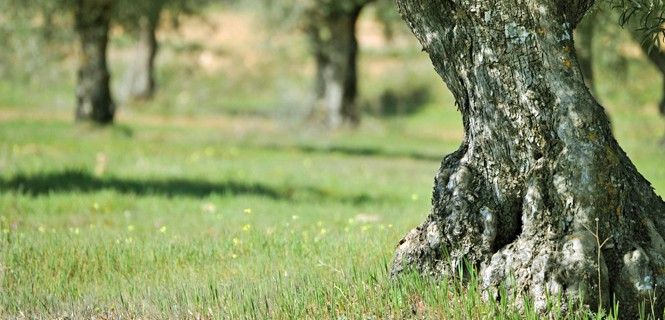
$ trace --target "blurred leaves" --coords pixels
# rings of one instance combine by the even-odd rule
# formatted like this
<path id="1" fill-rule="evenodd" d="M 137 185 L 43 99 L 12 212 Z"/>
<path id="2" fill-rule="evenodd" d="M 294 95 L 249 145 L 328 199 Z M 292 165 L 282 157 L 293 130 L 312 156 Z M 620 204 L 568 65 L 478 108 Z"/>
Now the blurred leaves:
<path id="1" fill-rule="evenodd" d="M 619 21 L 621 25 L 627 25 L 629 24 L 636 25 L 639 30 L 644 33 L 643 43 L 648 44 L 651 51 L 659 46 L 659 37 L 665 36 L 665 1 L 661 0 L 611 0 L 611 7 L 619 12 Z"/>

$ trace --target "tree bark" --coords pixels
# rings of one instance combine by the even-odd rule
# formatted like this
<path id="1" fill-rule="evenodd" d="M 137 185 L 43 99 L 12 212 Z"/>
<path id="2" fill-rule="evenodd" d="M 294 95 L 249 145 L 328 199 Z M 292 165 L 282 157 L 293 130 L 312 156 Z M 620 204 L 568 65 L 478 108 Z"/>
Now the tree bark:
<path id="1" fill-rule="evenodd" d="M 91 121 L 102 124 L 111 123 L 114 117 L 115 108 L 110 89 L 110 76 L 107 66 L 106 56 L 111 10 L 111 0 L 77 0 L 75 16 L 76 22 L 76 30 L 80 40 L 81 52 L 79 59 L 78 81 L 76 91 L 77 100 L 76 119 L 80 120 Z"/>
<path id="2" fill-rule="evenodd" d="M 665 203 L 653 190 L 649 182 L 641 176 L 613 137 L 606 114 L 585 86 L 573 45 L 573 29 L 594 1 L 520 0 L 431 0 L 397 0 L 399 9 L 455 97 L 463 118 L 465 137 L 459 150 L 445 158 L 435 179 L 431 213 L 423 224 L 410 232 L 399 244 L 392 267 L 393 276 L 411 268 L 424 274 L 454 276 L 465 261 L 478 270 L 480 282 L 489 298 L 497 298 L 495 289 L 505 285 L 510 293 L 531 298 L 537 311 L 547 313 L 547 296 L 563 295 L 564 308 L 572 309 L 565 298 L 578 299 L 582 294 L 587 305 L 609 307 L 613 295 L 620 302 L 622 316 L 635 317 L 639 304 L 656 295 L 657 314 L 663 310 L 665 279 Z M 601 249 L 597 241 L 608 241 Z"/>
<path id="3" fill-rule="evenodd" d="M 357 77 L 357 67 L 358 45 L 356 34 L 356 25 L 361 11 L 364 5 L 356 5 L 348 12 L 333 12 L 323 16 L 322 21 L 312 21 L 307 30 L 316 62 L 316 100 L 311 115 L 315 120 L 323 120 L 329 127 L 337 127 L 345 123 L 356 125 L 360 122 L 360 114 L 356 101 L 358 92 Z"/>
<path id="4" fill-rule="evenodd" d="M 141 17 L 139 23 L 138 38 L 134 60 L 130 68 L 126 77 L 127 93 L 129 98 L 133 100 L 149 100 L 154 94 L 155 88 L 154 67 L 155 59 L 158 49 L 158 43 L 156 37 L 156 33 L 159 22 L 160 12 L 157 11 Z"/>

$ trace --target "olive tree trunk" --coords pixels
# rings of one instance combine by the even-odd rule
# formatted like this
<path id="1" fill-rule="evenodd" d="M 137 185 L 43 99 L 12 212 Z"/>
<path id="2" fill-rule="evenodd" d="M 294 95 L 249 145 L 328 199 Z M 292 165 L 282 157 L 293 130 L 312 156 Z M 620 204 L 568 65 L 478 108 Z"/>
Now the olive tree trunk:
<path id="1" fill-rule="evenodd" d="M 76 90 L 77 103 L 76 114 L 76 120 L 92 121 L 101 124 L 112 123 L 114 116 L 115 108 L 110 89 L 110 76 L 107 66 L 107 48 L 111 9 L 111 0 L 78 0 L 75 14 L 76 24 L 76 31 L 79 37 L 81 50 L 79 58 L 78 80 Z"/>
<path id="2" fill-rule="evenodd" d="M 312 119 L 324 121 L 330 127 L 337 127 L 345 123 L 356 125 L 360 120 L 360 114 L 356 101 L 358 92 L 357 75 L 358 42 L 356 35 L 356 25 L 363 6 L 358 4 L 350 12 L 326 15 L 321 21 L 314 21 L 308 29 L 308 33 L 315 58 L 316 66 L 316 98 L 311 115 Z"/>
<path id="3" fill-rule="evenodd" d="M 465 261 L 475 267 L 488 297 L 494 297 L 497 287 L 506 286 L 509 292 L 532 299 L 538 312 L 546 312 L 546 296 L 581 297 L 591 306 L 609 306 L 611 297 L 619 299 L 622 315 L 632 317 L 636 315 L 639 304 L 665 292 L 665 204 L 641 175 L 614 139 L 604 109 L 598 104 L 584 84 L 573 46 L 573 29 L 594 1 L 519 0 L 397 0 L 400 11 L 430 57 L 437 71 L 454 95 L 463 117 L 465 137 L 459 150 L 445 158 L 435 179 L 431 213 L 422 225 L 412 230 L 399 244 L 392 267 L 394 276 L 409 269 L 436 276 L 454 276 Z M 664 299 L 658 298 L 655 307 L 661 315 Z"/>
<path id="4" fill-rule="evenodd" d="M 134 60 L 128 72 L 125 82 L 127 96 L 133 100 L 147 100 L 153 97 L 155 89 L 154 64 L 158 48 L 156 33 L 159 22 L 159 11 L 146 16 L 142 16 L 139 21 L 138 38 L 135 53 Z"/>

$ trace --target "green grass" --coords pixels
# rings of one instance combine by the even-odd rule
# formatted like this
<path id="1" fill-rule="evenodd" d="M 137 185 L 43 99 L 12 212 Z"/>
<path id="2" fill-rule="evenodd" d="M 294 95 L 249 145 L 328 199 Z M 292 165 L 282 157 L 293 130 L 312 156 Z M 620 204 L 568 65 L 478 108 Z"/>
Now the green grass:
<path id="1" fill-rule="evenodd" d="M 133 317 L 190 317 L 197 314 L 228 318 L 375 318 L 398 317 L 491 318 L 499 314 L 508 318 L 520 318 L 510 307 L 483 303 L 478 293 L 453 281 L 436 282 L 413 276 L 391 283 L 386 271 L 396 243 L 411 228 L 419 224 L 428 212 L 431 183 L 441 155 L 453 151 L 459 142 L 459 125 L 443 126 L 447 119 L 459 120 L 453 108 L 431 108 L 407 118 L 380 121 L 372 118 L 359 131 L 321 132 L 313 130 L 307 135 L 261 118 L 224 116 L 222 123 L 243 124 L 247 129 L 199 125 L 211 119 L 190 119 L 176 123 L 157 123 L 150 115 L 129 119 L 118 127 L 102 128 L 72 125 L 68 120 L 9 119 L 0 125 L 0 224 L 2 231 L 2 290 L 0 294 L 0 315 L 13 316 L 21 313 L 41 317 L 55 317 L 70 313 L 82 318 L 109 313 Z M 662 152 L 646 146 L 655 139 L 633 140 L 628 135 L 626 147 L 661 194 L 665 190 Z M 643 116 L 637 121 L 616 121 L 617 131 L 628 132 L 653 120 Z"/>
<path id="2" fill-rule="evenodd" d="M 381 73 L 362 77 L 362 103 L 372 110 L 386 88 L 408 96 L 411 89 L 427 88 L 430 98 L 419 110 L 402 117 L 368 118 L 357 131 L 341 130 L 330 132 L 299 123 L 307 75 L 291 71 L 282 82 L 295 96 L 286 97 L 278 84 L 253 95 L 263 85 L 252 82 L 265 71 L 265 85 L 289 67 L 255 71 L 245 78 L 229 78 L 224 74 L 202 75 L 193 67 L 180 67 L 176 50 L 167 43 L 160 67 L 161 90 L 154 102 L 123 107 L 118 126 L 103 128 L 74 124 L 69 120 L 74 80 L 25 82 L 0 79 L 0 318 L 114 317 L 135 318 L 180 318 L 369 319 L 400 318 L 505 319 L 538 318 L 528 307 L 523 315 L 514 310 L 515 300 L 504 296 L 500 301 L 483 302 L 474 280 L 465 285 L 453 280 L 431 280 L 413 274 L 392 282 L 386 272 L 396 244 L 409 230 L 422 222 L 428 212 L 432 182 L 442 156 L 456 149 L 462 139 L 461 120 L 451 99 L 422 53 L 400 49 L 372 50 L 362 57 L 364 71 L 376 60 L 393 62 L 408 58 L 408 67 L 386 68 Z M 608 109 L 619 142 L 660 195 L 665 194 L 665 150 L 657 145 L 665 133 L 655 105 L 659 96 L 659 77 L 642 61 L 631 61 L 629 85 L 613 79 L 610 71 L 601 71 L 599 92 Z M 121 73 L 124 64 L 118 63 L 115 72 Z"/>

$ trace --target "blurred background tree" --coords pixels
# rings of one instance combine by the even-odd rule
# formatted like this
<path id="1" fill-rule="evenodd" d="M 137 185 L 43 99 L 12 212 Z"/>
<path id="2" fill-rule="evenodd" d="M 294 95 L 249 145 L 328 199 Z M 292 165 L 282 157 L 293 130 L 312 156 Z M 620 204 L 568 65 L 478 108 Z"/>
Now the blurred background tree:
<path id="1" fill-rule="evenodd" d="M 602 31 L 603 28 L 607 28 L 606 21 L 619 21 L 615 13 L 598 4 L 585 18 L 578 26 L 576 32 L 576 46 L 580 64 L 587 84 L 593 93 L 597 95 L 596 90 L 596 85 L 594 79 L 594 34 Z M 645 37 L 644 33 L 644 29 L 639 26 L 639 21 L 632 20 L 629 25 L 624 28 L 635 42 L 641 49 L 644 55 L 658 70 L 663 76 L 663 88 L 662 97 L 659 105 L 659 109 L 662 115 L 665 116 L 665 52 L 661 37 Z M 596 48 L 603 51 L 596 54 L 600 57 L 607 48 Z"/>
<path id="2" fill-rule="evenodd" d="M 78 74 L 78 81 L 76 91 L 77 102 L 76 107 L 76 119 L 80 121 L 91 121 L 101 124 L 112 123 L 115 112 L 115 103 L 112 97 L 110 86 L 110 75 L 107 60 L 107 51 L 113 4 L 113 0 L 76 0 L 73 7 L 75 22 L 75 29 L 80 41 L 80 48 Z"/>
<path id="3" fill-rule="evenodd" d="M 357 105 L 358 85 L 357 65 L 358 53 L 358 40 L 356 34 L 356 25 L 363 8 L 373 0 L 349 0 L 345 1 L 325 0 L 316 0 L 307 2 L 304 14 L 304 28 L 307 34 L 316 63 L 316 100 L 311 117 L 323 119 L 328 126 L 337 127 L 343 123 L 357 125 L 360 120 L 360 112 Z"/>
<path id="4" fill-rule="evenodd" d="M 105 124 L 113 122 L 116 106 L 110 85 L 111 76 L 107 59 L 110 30 L 113 24 L 121 26 L 137 37 L 136 55 L 125 79 L 126 96 L 132 99 L 147 99 L 152 97 L 155 88 L 154 69 L 154 62 L 158 47 L 156 33 L 163 10 L 168 10 L 175 20 L 180 15 L 192 15 L 197 13 L 200 8 L 209 4 L 210 0 L 148 0 L 142 1 L 120 0 L 69 0 L 57 1 L 35 0 L 24 1 L 16 0 L 9 0 L 2 4 L 6 12 L 10 12 L 7 18 L 13 20 L 6 25 L 21 25 L 20 20 L 25 19 L 29 24 L 36 19 L 40 21 L 39 25 L 44 40 L 51 43 L 61 39 L 55 39 L 55 34 L 66 33 L 68 22 L 62 21 L 56 24 L 53 18 L 69 14 L 73 15 L 72 28 L 78 39 L 79 47 L 76 95 L 76 107 L 75 118 L 80 121 L 89 121 L 100 124 Z"/>
<path id="5" fill-rule="evenodd" d="M 156 85 L 154 66 L 159 47 L 157 36 L 157 32 L 163 12 L 167 11 L 172 19 L 176 21 L 183 15 L 194 15 L 201 14 L 203 8 L 210 4 L 212 0 L 145 0 L 141 1 L 125 0 L 117 0 L 115 21 L 126 28 L 136 39 L 135 53 L 132 64 L 123 79 L 123 96 L 130 100 L 146 100 L 152 98 Z"/>
<path id="6" fill-rule="evenodd" d="M 634 16 L 621 15 L 610 8 L 610 3 L 597 3 L 577 27 L 576 32 L 575 44 L 579 63 L 586 83 L 590 90 L 597 98 L 602 97 L 598 91 L 598 80 L 595 75 L 598 67 L 612 68 L 624 75 L 624 81 L 628 81 L 628 56 L 646 58 L 659 74 L 662 89 L 656 92 L 660 97 L 658 108 L 661 116 L 665 118 L 665 47 L 663 43 L 663 34 L 657 16 L 640 16 L 640 12 L 633 13 Z M 613 42 L 603 41 L 603 35 L 615 33 L 617 35 Z M 625 31 L 623 35 L 618 29 L 617 24 Z M 657 23 L 649 23 L 649 20 L 655 20 Z M 630 47 L 626 47 L 626 43 L 631 43 Z M 665 137 L 661 142 L 665 146 Z"/>
<path id="7" fill-rule="evenodd" d="M 344 124 L 355 126 L 360 122 L 361 112 L 357 103 L 358 91 L 358 55 L 359 47 L 357 35 L 357 23 L 363 9 L 375 0 L 345 0 L 341 1 L 327 0 L 293 0 L 289 1 L 268 1 L 274 13 L 279 12 L 278 19 L 297 24 L 304 32 L 307 37 L 311 52 L 315 59 L 315 100 L 308 117 L 316 122 L 323 122 L 329 127 L 334 128 Z M 392 18 L 397 21 L 397 16 L 388 14 L 385 4 L 379 15 L 386 23 Z M 287 19 L 282 17 L 296 17 Z M 378 2 L 389 2 L 382 0 Z"/>
<path id="8" fill-rule="evenodd" d="M 169 93 L 148 104 L 141 104 L 142 108 L 189 112 L 188 102 L 197 99 L 199 108 L 229 112 L 247 112 L 277 115 L 295 119 L 305 116 L 333 127 L 345 123 L 356 125 L 364 114 L 385 115 L 404 115 L 418 110 L 429 102 L 434 90 L 413 70 L 390 71 L 385 67 L 400 59 L 415 59 L 419 51 L 402 49 L 414 47 L 403 42 L 405 28 L 394 9 L 392 1 L 351 0 L 347 1 L 302 0 L 275 1 L 265 0 L 243 1 L 221 10 L 220 3 L 207 0 L 153 0 L 147 1 L 113 0 L 109 26 L 112 61 L 106 66 L 108 74 L 121 74 L 110 79 L 109 99 L 95 99 L 107 103 L 101 118 L 109 117 L 111 106 L 128 103 L 127 111 L 132 111 L 132 101 L 145 101 L 155 94 L 156 77 L 161 77 Z M 63 80 L 67 71 L 90 59 L 74 59 L 72 47 L 82 30 L 74 27 L 74 7 L 87 1 L 6 0 L 0 4 L 8 14 L 0 22 L 0 35 L 8 46 L 0 55 L 0 72 L 42 85 L 44 100 L 48 91 L 59 96 L 68 82 Z M 265 15 L 271 16 L 271 25 L 253 25 L 256 38 L 264 37 L 266 30 L 278 36 L 265 37 L 263 45 L 253 44 L 254 53 L 263 52 L 269 53 L 258 61 L 252 51 L 240 53 L 216 39 L 205 42 L 191 39 L 191 30 L 184 33 L 176 32 L 178 23 L 186 16 L 196 15 L 195 20 L 205 21 L 211 13 L 215 21 L 241 15 L 218 16 L 226 10 L 246 13 L 244 18 L 249 26 L 253 17 L 263 23 Z M 162 19 L 163 39 L 168 44 L 167 56 L 162 62 L 163 72 L 157 74 L 154 68 L 158 45 L 156 30 Z M 599 67 L 623 61 L 624 53 L 617 55 L 608 50 L 596 53 Z M 365 23 L 366 55 L 359 55 L 358 19 L 362 12 Z M 397 35 L 397 45 L 384 43 L 377 45 L 373 31 L 381 27 L 386 40 Z M 200 81 L 212 81 L 204 86 L 182 83 L 182 77 L 195 77 Z M 606 29 L 608 25 L 616 25 L 616 16 L 596 22 L 597 28 Z M 227 78 L 218 76 L 222 64 L 233 69 Z M 67 98 L 60 97 L 50 101 L 61 107 Z M 207 31 L 212 39 L 220 32 L 215 26 Z M 393 73 L 398 77 L 389 76 L 377 81 L 372 78 Z M 622 74 L 621 68 L 610 67 L 616 75 Z M 372 73 L 364 78 L 359 71 Z M 382 64 L 380 73 L 374 65 Z M 601 34 L 616 32 L 605 29 Z M 100 98 L 106 90 L 100 88 Z M 257 61 L 262 65 L 249 66 Z M 301 57 L 301 51 L 310 55 Z M 284 40 L 289 33 L 288 45 Z M 244 41 L 239 38 L 234 45 Z M 617 44 L 625 44 L 622 38 Z M 309 51 L 301 50 L 305 45 Z"/>
<path id="9" fill-rule="evenodd" d="M 18 0 L 8 0 L 5 4 L 9 10 L 30 21 L 37 19 L 43 21 L 40 25 L 43 31 L 44 38 L 49 41 L 53 40 L 53 34 L 58 31 L 54 24 L 54 17 L 58 15 L 73 15 L 73 20 L 71 24 L 78 40 L 79 51 L 77 68 L 76 101 L 75 118 L 80 121 L 90 121 L 101 124 L 112 123 L 115 112 L 115 103 L 112 96 L 110 86 L 110 74 L 107 61 L 107 51 L 114 0 L 67 0 L 59 1 L 37 0 L 24 1 Z M 15 22 L 13 18 L 10 24 Z"/>

